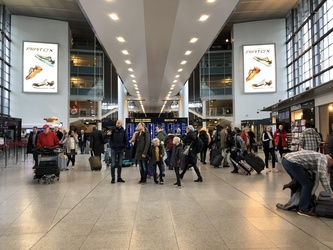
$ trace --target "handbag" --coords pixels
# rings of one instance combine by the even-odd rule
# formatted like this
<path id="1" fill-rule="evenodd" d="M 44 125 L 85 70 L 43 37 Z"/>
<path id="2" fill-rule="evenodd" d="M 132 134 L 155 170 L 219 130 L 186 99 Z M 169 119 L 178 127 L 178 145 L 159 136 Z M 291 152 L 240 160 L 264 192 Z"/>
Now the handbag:
<path id="1" fill-rule="evenodd" d="M 184 146 L 182 154 L 186 156 L 190 155 L 189 154 L 191 143 L 190 145 L 186 145 Z"/>

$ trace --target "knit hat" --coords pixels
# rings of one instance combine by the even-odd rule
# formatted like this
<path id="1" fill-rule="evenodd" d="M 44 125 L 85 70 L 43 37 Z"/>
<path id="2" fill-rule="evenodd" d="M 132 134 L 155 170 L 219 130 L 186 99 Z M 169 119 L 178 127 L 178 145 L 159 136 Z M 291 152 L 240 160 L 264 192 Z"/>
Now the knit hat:
<path id="1" fill-rule="evenodd" d="M 190 131 L 194 131 L 194 127 L 192 125 L 188 125 L 188 127 L 187 127 Z"/>

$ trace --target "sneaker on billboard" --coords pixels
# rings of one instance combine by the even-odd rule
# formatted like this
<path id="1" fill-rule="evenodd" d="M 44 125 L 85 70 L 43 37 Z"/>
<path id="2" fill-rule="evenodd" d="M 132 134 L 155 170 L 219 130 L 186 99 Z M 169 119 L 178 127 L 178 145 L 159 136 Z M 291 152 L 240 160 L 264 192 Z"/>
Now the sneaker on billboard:
<path id="1" fill-rule="evenodd" d="M 55 60 L 51 60 L 53 59 L 49 56 L 44 56 L 36 54 L 35 57 L 39 59 L 41 61 L 52 67 L 54 66 L 55 62 Z"/>

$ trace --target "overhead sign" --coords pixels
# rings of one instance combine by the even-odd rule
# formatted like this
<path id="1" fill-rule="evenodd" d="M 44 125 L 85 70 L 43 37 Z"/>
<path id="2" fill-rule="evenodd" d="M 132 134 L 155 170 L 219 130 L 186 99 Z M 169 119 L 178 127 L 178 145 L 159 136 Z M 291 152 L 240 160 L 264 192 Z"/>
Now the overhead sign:
<path id="1" fill-rule="evenodd" d="M 23 92 L 51 93 L 58 93 L 58 44 L 49 43 L 31 42 L 23 42 Z"/>
<path id="2" fill-rule="evenodd" d="M 265 45 L 247 45 L 243 46 L 243 60 L 244 76 L 243 81 L 244 89 L 244 93 L 263 93 L 276 92 L 276 65 L 275 48 L 275 44 L 267 44 Z"/>

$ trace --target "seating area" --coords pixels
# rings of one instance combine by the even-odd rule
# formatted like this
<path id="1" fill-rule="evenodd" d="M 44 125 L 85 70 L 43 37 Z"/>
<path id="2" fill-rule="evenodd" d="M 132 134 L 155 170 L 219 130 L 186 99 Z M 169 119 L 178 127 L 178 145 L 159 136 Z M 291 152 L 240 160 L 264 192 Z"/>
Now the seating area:
<path id="1" fill-rule="evenodd" d="M 175 176 L 173 171 L 167 170 L 163 185 L 156 185 L 151 178 L 146 185 L 138 184 L 140 174 L 138 167 L 132 166 L 123 168 L 122 177 L 127 182 L 111 184 L 110 170 L 104 162 L 102 171 L 91 171 L 88 160 L 89 154 L 77 155 L 74 169 L 60 172 L 60 179 L 49 184 L 34 180 L 33 162 L 32 155 L 25 157 L 19 150 L 17 163 L 15 157 L 12 153 L 5 168 L 3 154 L 0 150 L 0 249 L 169 249 L 300 249 L 304 250 L 323 249 L 333 249 L 333 219 L 300 216 L 294 211 L 284 211 L 276 208 L 277 203 L 285 203 L 289 200 L 290 190 L 281 188 L 291 180 L 282 167 L 281 163 L 277 163 L 278 172 L 263 172 L 259 174 L 254 173 L 250 176 L 230 173 L 233 168 L 214 168 L 208 164 L 204 165 L 199 164 L 204 181 L 200 183 L 192 182 L 196 177 L 195 171 L 188 171 L 183 180 L 181 190 L 174 186 Z M 259 150 L 258 155 L 262 157 L 263 153 Z M 318 192 L 323 189 L 320 185 Z"/>

